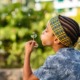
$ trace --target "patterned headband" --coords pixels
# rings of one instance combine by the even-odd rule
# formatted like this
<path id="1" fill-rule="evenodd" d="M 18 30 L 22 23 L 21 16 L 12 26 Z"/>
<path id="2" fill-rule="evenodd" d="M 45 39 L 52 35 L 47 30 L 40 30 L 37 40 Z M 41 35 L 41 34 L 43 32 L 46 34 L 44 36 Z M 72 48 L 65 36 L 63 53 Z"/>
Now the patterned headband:
<path id="1" fill-rule="evenodd" d="M 58 18 L 58 16 L 51 18 L 50 21 L 49 21 L 54 33 L 55 36 L 56 34 L 56 36 L 60 41 L 60 42 L 66 46 L 71 46 L 72 45 L 72 41 L 71 40 L 67 35 L 62 27 Z"/>

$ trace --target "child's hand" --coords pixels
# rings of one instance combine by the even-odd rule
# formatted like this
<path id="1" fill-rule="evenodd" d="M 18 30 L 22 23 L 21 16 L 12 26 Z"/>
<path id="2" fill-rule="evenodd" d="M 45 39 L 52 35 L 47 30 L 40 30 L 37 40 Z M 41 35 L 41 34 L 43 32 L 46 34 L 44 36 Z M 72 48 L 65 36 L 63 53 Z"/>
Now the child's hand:
<path id="1" fill-rule="evenodd" d="M 30 54 L 32 51 L 34 47 L 38 45 L 36 42 L 36 41 L 31 40 L 29 41 L 25 44 L 25 54 Z"/>

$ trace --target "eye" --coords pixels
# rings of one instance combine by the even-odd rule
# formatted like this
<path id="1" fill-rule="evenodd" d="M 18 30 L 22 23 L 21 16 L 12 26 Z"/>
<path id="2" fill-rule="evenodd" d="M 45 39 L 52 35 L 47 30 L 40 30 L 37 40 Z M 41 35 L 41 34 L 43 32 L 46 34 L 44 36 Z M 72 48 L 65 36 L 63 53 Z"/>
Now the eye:
<path id="1" fill-rule="evenodd" d="M 48 32 L 48 29 L 46 27 L 45 32 Z"/>
<path id="2" fill-rule="evenodd" d="M 48 29 L 47 28 L 42 32 L 43 34 L 48 32 Z"/>
<path id="3" fill-rule="evenodd" d="M 45 32 L 48 32 L 48 30 L 45 30 Z"/>

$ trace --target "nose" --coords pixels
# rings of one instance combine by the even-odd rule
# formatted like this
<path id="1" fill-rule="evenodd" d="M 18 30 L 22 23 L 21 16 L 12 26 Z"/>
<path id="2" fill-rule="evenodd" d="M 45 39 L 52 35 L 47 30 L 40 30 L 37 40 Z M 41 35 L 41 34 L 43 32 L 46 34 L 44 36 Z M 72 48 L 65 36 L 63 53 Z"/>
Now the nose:
<path id="1" fill-rule="evenodd" d="M 44 31 L 41 33 L 44 34 Z"/>
<path id="2" fill-rule="evenodd" d="M 45 33 L 45 29 L 42 33 L 43 35 Z"/>

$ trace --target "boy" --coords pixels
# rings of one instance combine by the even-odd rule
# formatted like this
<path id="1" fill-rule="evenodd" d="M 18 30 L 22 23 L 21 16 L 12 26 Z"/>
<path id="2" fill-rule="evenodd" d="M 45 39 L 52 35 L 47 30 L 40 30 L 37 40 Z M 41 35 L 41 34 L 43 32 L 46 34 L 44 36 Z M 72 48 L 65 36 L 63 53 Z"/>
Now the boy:
<path id="1" fill-rule="evenodd" d="M 80 80 L 80 52 L 76 50 L 73 48 L 72 48 L 77 41 L 80 35 L 79 25 L 73 20 L 70 18 L 63 16 L 60 15 L 56 16 L 50 19 L 45 30 L 42 32 L 41 37 L 42 44 L 45 46 L 49 46 L 53 48 L 52 49 L 57 53 L 54 55 L 52 55 L 48 57 L 43 65 L 44 66 L 42 66 L 37 70 L 33 73 L 30 66 L 30 59 L 31 53 L 34 47 L 37 43 L 36 42 L 31 40 L 32 41 L 27 42 L 25 46 L 25 55 L 23 71 L 23 80 Z"/>

